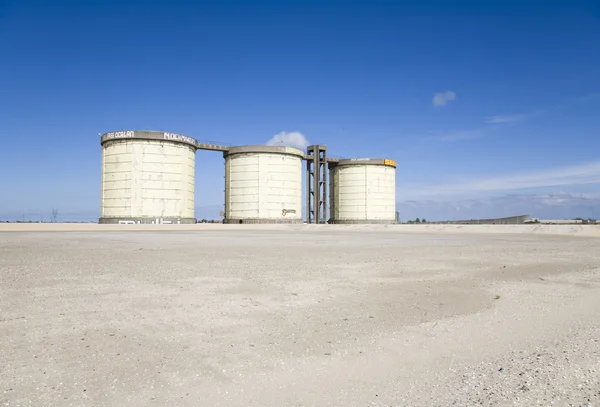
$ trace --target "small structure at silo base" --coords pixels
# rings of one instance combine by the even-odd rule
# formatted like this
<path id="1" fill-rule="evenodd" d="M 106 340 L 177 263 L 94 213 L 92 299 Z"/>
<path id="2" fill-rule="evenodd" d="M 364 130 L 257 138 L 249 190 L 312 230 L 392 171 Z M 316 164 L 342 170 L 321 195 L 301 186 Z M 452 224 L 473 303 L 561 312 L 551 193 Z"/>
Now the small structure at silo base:
<path id="1" fill-rule="evenodd" d="M 304 158 L 304 152 L 295 148 L 280 146 L 259 146 L 242 146 L 232 147 L 224 153 L 225 161 L 225 212 L 224 223 L 233 224 L 265 224 L 288 223 L 302 223 L 302 162 Z"/>
<path id="2" fill-rule="evenodd" d="M 194 209 L 195 154 L 197 141 L 193 138 L 177 134 L 155 131 L 117 131 L 101 135 L 102 155 L 101 205 L 101 216 L 98 223 L 135 224 L 175 224 L 196 223 Z"/>
<path id="3" fill-rule="evenodd" d="M 343 159 L 336 163 L 329 162 L 330 176 L 330 218 L 329 223 L 336 224 L 396 224 L 396 187 L 395 183 L 396 165 L 395 160 L 366 158 L 364 159 Z"/>

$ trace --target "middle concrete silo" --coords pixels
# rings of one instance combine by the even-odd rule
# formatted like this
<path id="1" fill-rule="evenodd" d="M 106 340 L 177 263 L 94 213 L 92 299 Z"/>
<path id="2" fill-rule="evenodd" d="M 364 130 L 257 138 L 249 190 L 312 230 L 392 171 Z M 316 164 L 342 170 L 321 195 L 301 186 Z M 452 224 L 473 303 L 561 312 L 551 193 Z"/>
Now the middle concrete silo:
<path id="1" fill-rule="evenodd" d="M 225 223 L 302 223 L 302 163 L 304 156 L 304 152 L 298 149 L 284 146 L 257 146 L 233 146 L 225 155 Z"/>
<path id="2" fill-rule="evenodd" d="M 330 173 L 330 218 L 329 223 L 338 224 L 391 224 L 396 223 L 396 187 L 395 182 L 396 162 L 392 160 L 367 158 L 368 159 L 343 159 L 336 163 L 329 163 Z"/>

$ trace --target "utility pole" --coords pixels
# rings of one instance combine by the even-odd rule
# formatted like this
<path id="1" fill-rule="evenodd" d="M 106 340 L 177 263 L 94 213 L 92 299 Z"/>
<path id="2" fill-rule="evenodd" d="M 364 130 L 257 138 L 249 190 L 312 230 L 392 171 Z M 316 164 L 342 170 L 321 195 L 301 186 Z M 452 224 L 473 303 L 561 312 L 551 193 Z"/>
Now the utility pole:
<path id="1" fill-rule="evenodd" d="M 52 222 L 55 223 L 57 222 L 58 208 L 53 208 L 52 211 Z"/>

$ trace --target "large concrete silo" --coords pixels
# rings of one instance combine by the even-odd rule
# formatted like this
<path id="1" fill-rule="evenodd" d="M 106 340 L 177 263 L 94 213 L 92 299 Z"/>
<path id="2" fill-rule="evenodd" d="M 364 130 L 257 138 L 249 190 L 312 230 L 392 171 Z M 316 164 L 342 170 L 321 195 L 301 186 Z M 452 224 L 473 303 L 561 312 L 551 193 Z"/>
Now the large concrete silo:
<path id="1" fill-rule="evenodd" d="M 156 131 L 134 131 L 112 131 L 101 136 L 102 154 L 101 207 L 100 223 L 120 223 L 124 222 L 147 223 L 197 223 L 194 214 L 194 204 L 195 154 L 197 141 L 193 138 L 176 134 Z"/>

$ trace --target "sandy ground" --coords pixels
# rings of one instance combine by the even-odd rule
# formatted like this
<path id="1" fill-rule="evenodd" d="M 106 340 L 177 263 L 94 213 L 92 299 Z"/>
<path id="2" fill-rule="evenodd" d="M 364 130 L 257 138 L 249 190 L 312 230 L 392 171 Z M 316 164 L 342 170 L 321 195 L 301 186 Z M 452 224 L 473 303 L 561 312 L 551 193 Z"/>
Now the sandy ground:
<path id="1" fill-rule="evenodd" d="M 211 224 L 173 225 L 119 225 L 88 223 L 75 223 L 71 224 L 55 223 L 0 223 L 0 232 L 5 231 L 209 231 L 213 230 L 218 231 L 247 231 L 251 230 L 270 231 L 315 231 L 315 233 L 322 233 L 323 229 L 328 230 L 343 231 L 389 233 L 421 233 L 480 234 L 532 234 L 578 236 L 600 237 L 600 225 L 545 225 L 541 224 L 535 225 L 446 225 L 434 224 L 412 225 L 307 225 L 303 224 L 295 225 L 233 225 Z"/>
<path id="2" fill-rule="evenodd" d="M 600 406 L 600 240 L 597 226 L 499 227 L 414 226 L 372 227 L 315 226 L 261 227 L 210 225 L 136 227 L 96 225 L 19 225 L 0 226 L 0 406 L 548 406 Z"/>

